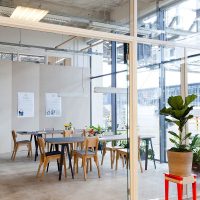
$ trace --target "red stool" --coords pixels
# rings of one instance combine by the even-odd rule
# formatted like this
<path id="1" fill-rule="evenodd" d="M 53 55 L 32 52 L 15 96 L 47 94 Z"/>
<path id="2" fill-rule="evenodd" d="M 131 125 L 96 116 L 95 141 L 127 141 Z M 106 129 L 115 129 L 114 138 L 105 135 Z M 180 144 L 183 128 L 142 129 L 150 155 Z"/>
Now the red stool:
<path id="1" fill-rule="evenodd" d="M 177 184 L 178 198 L 178 200 L 182 200 L 183 198 L 183 185 L 186 184 L 190 184 L 191 182 L 192 186 L 193 196 L 193 200 L 197 200 L 196 185 L 196 175 L 192 175 L 187 177 L 183 177 L 170 174 L 165 174 L 165 200 L 168 200 L 169 198 L 169 181 Z"/>

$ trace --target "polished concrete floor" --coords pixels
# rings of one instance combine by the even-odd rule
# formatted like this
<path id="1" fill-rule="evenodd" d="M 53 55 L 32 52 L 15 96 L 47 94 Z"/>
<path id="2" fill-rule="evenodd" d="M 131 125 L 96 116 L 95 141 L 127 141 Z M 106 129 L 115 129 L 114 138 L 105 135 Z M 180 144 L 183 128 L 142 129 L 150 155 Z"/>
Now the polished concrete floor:
<path id="1" fill-rule="evenodd" d="M 101 166 L 101 179 L 98 178 L 95 166 L 93 166 L 93 171 L 88 174 L 87 182 L 83 180 L 83 173 L 81 168 L 79 168 L 79 174 L 75 176 L 74 181 L 71 177 L 70 171 L 68 168 L 68 178 L 63 177 L 61 181 L 58 181 L 58 175 L 56 163 L 51 163 L 49 171 L 42 180 L 36 178 L 36 173 L 39 162 L 36 162 L 26 157 L 26 151 L 21 151 L 17 156 L 15 161 L 10 161 L 10 154 L 0 154 L 0 200 L 65 200 L 63 199 L 72 200 L 86 200 L 90 199 L 95 200 L 127 200 L 127 170 L 121 166 L 121 161 L 117 171 L 110 169 L 109 154 L 107 155 L 103 166 Z M 167 171 L 167 165 L 157 163 L 157 169 L 155 170 L 152 163 L 150 161 L 148 170 L 141 174 L 139 171 L 139 200 L 153 200 L 164 199 L 164 188 L 163 173 Z M 176 186 L 171 184 L 170 189 L 170 199 L 176 199 Z M 189 195 L 191 195 L 191 190 L 189 187 Z M 101 158 L 101 154 L 99 154 L 99 161 Z M 197 185 L 200 191 L 200 184 Z"/>

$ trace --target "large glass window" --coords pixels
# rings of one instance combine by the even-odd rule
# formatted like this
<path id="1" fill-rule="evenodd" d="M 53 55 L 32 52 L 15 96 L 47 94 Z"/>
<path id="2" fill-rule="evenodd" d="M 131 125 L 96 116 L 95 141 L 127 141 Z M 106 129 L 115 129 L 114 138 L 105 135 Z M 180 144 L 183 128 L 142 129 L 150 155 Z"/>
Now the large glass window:
<path id="1" fill-rule="evenodd" d="M 141 138 L 140 148 L 139 149 L 140 155 L 144 169 L 149 171 L 148 176 L 139 175 L 139 186 L 143 185 L 139 191 L 140 199 L 152 199 L 163 198 L 160 192 L 160 186 L 158 183 L 162 180 L 158 179 L 154 181 L 154 187 L 152 187 L 152 192 L 149 192 L 148 187 L 149 187 L 147 179 L 153 179 L 152 175 L 162 172 L 164 173 L 167 169 L 167 164 L 163 164 L 167 161 L 166 154 L 166 150 L 170 148 L 171 144 L 169 141 L 169 137 L 168 130 L 176 130 L 176 127 L 165 122 L 165 118 L 159 114 L 160 110 L 165 106 L 167 106 L 167 100 L 169 96 L 176 95 L 180 95 L 181 89 L 180 85 L 181 81 L 181 68 L 184 64 L 184 52 L 182 48 L 169 48 L 155 45 L 139 44 L 138 47 L 138 85 L 138 133 Z M 146 140 L 143 138 L 150 138 L 148 151 L 147 149 Z M 148 154 L 148 163 L 146 160 L 146 151 Z M 156 170 L 154 163 L 154 157 L 156 161 Z M 150 140 L 152 143 L 153 149 L 152 149 Z M 171 193 L 172 197 L 175 194 Z"/>
<path id="2" fill-rule="evenodd" d="M 197 99 L 193 102 L 194 108 L 192 112 L 194 117 L 190 120 L 189 121 L 188 128 L 190 132 L 194 135 L 196 134 L 200 134 L 199 125 L 200 127 L 200 81 L 199 77 L 200 73 L 200 50 L 188 49 L 187 68 L 188 66 L 188 93 L 189 95 L 193 94 L 197 95 Z"/>

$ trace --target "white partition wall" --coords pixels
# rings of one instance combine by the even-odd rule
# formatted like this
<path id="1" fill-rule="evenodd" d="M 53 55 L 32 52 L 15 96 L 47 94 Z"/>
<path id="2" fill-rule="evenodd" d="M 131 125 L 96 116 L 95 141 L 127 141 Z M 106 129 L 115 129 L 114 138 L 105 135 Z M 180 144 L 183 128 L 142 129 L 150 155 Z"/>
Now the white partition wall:
<path id="1" fill-rule="evenodd" d="M 12 111 L 12 66 L 11 62 L 0 62 L 0 91 L 1 95 L 0 100 L 0 124 L 1 122 L 0 131 L 0 153 L 10 152 L 11 150 L 11 139 L 12 119 L 11 115 Z"/>
<path id="2" fill-rule="evenodd" d="M 40 122 L 39 129 L 47 128 L 51 128 L 60 129 L 64 128 L 64 124 L 71 122 L 75 128 L 79 128 L 79 129 L 83 128 L 87 125 L 89 125 L 90 109 L 89 83 L 89 68 L 79 68 L 71 67 L 55 66 L 41 65 L 40 68 Z M 45 117 L 45 93 L 58 93 L 61 98 L 62 109 L 62 113 L 61 117 Z"/>
<path id="3" fill-rule="evenodd" d="M 26 130 L 30 131 L 33 130 L 37 130 L 39 126 L 39 87 L 40 89 L 39 82 L 39 73 L 40 65 L 32 63 L 14 62 L 12 62 L 12 128 L 16 130 L 22 130 L 20 131 Z M 29 92 L 34 93 L 34 117 L 18 117 L 17 115 L 18 103 L 18 92 Z"/>

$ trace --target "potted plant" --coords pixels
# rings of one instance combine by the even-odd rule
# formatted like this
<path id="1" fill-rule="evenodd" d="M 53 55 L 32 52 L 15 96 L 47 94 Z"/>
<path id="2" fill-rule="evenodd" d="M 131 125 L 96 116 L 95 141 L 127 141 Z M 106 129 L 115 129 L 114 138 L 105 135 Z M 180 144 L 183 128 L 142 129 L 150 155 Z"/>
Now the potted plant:
<path id="1" fill-rule="evenodd" d="M 72 128 L 72 123 L 70 121 L 68 124 L 64 124 L 65 130 L 71 130 Z"/>
<path id="2" fill-rule="evenodd" d="M 104 133 L 103 132 L 103 130 L 101 126 L 99 125 L 97 126 L 90 126 L 90 128 L 94 130 L 96 136 L 97 135 Z"/>
<path id="3" fill-rule="evenodd" d="M 164 108 L 160 110 L 160 114 L 163 115 L 168 116 L 168 118 L 165 118 L 166 121 L 174 124 L 178 127 L 178 133 L 172 131 L 168 131 L 171 135 L 170 141 L 172 142 L 174 146 L 170 149 L 167 152 L 168 157 L 169 173 L 176 175 L 183 176 L 187 176 L 191 175 L 192 163 L 193 157 L 193 153 L 190 147 L 189 143 L 187 143 L 187 140 L 190 139 L 192 133 L 187 133 L 185 130 L 185 126 L 189 119 L 191 119 L 194 117 L 190 113 L 193 108 L 194 107 L 189 105 L 197 98 L 197 96 L 193 94 L 187 96 L 184 101 L 182 97 L 180 96 L 172 96 L 168 98 L 168 102 L 169 106 L 168 108 L 164 107 Z"/>

